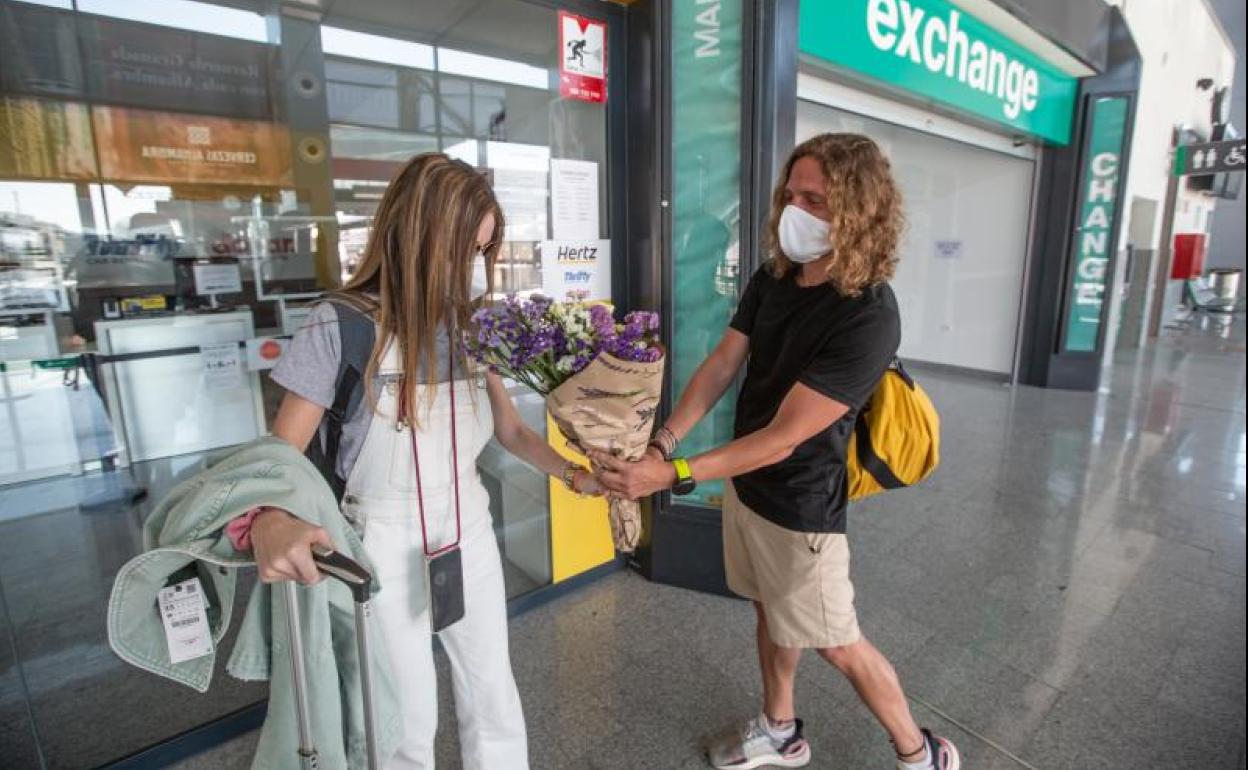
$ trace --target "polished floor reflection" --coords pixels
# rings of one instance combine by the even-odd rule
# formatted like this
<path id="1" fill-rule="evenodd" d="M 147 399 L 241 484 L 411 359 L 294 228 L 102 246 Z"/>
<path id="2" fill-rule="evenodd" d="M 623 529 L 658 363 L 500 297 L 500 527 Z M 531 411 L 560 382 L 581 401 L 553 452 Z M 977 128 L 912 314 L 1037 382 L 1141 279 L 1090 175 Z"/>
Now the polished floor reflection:
<path id="1" fill-rule="evenodd" d="M 142 523 L 154 505 L 174 484 L 199 470 L 209 456 L 230 450 L 143 462 L 129 470 L 56 478 L 0 488 L 0 770 L 35 768 L 73 770 L 103 766 L 263 700 L 268 691 L 263 684 L 237 682 L 219 670 L 206 695 L 124 664 L 108 647 L 105 620 L 111 583 L 119 567 L 142 550 Z M 491 495 L 508 596 L 519 596 L 550 582 L 548 508 L 543 477 L 491 446 L 480 464 Z M 250 591 L 250 572 L 236 596 L 235 618 L 240 618 Z M 219 646 L 224 652 L 233 648 L 232 635 Z"/>
<path id="2" fill-rule="evenodd" d="M 1245 361 L 1242 317 L 1228 334 L 1199 327 L 1171 335 L 1154 350 L 1122 357 L 1098 394 L 1043 391 L 945 375 L 922 375 L 944 419 L 945 457 L 941 472 L 920 489 L 886 494 L 850 513 L 855 572 L 863 630 L 896 662 L 921 721 L 957 739 L 971 768 L 1243 768 L 1245 735 Z M 533 768 L 693 770 L 704 766 L 697 746 L 700 735 L 757 711 L 760 688 L 753 660 L 751 611 L 744 603 L 651 584 L 631 573 L 620 573 L 513 620 L 512 653 L 531 729 Z M 0 630 L 17 643 L 42 740 L 89 743 L 115 723 L 142 726 L 175 718 L 199 695 L 142 685 L 67 617 L 95 615 L 114 563 L 107 555 L 134 545 L 83 515 L 47 522 L 45 536 L 0 524 L 0 577 L 11 627 Z M 841 679 L 812 656 L 806 656 L 797 697 L 821 768 L 891 768 L 888 741 Z M 14 708 L 13 648 L 0 646 L 0 733 L 5 767 L 35 767 L 24 709 Z M 180 768 L 246 768 L 253 738 L 246 737 L 184 763 Z M 439 767 L 458 768 L 453 712 L 444 696 Z M 93 693 L 106 670 L 119 685 Z M 226 697 L 234 686 L 221 681 L 211 697 Z"/>

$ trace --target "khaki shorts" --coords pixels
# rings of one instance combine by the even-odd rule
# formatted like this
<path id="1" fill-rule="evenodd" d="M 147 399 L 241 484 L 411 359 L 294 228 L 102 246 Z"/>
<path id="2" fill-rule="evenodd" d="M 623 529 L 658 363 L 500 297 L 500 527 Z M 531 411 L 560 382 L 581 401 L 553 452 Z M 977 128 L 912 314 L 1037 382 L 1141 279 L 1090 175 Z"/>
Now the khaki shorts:
<path id="1" fill-rule="evenodd" d="M 771 639 L 778 646 L 788 648 L 828 648 L 853 644 L 861 638 L 853 603 L 854 591 L 849 575 L 850 558 L 846 535 L 836 533 L 806 533 L 786 529 L 753 512 L 738 500 L 732 484 L 727 483 L 723 510 L 724 557 L 728 585 L 736 594 L 761 603 Z"/>

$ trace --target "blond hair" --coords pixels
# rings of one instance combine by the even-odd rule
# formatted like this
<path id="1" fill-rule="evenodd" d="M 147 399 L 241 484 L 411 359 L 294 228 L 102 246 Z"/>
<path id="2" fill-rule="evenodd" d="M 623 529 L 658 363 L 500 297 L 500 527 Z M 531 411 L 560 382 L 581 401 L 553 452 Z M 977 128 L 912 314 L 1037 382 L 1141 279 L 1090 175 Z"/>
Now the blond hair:
<path id="1" fill-rule="evenodd" d="M 493 267 L 504 232 L 504 214 L 485 176 L 470 165 L 440 153 L 424 153 L 413 158 L 394 176 L 379 204 L 360 267 L 337 296 L 372 315 L 378 326 L 377 339 L 366 370 L 365 382 L 371 403 L 377 403 L 371 388 L 387 346 L 394 342 L 401 361 L 405 402 L 414 406 L 420 401 L 417 385 L 435 386 L 438 378 L 437 335 L 443 328 L 452 332 L 451 353 L 452 361 L 458 352 L 456 331 L 467 328 L 474 305 L 468 293 L 479 227 L 489 213 L 495 217 L 491 243 L 485 255 L 491 291 Z M 415 420 L 416 408 L 409 415 Z"/>

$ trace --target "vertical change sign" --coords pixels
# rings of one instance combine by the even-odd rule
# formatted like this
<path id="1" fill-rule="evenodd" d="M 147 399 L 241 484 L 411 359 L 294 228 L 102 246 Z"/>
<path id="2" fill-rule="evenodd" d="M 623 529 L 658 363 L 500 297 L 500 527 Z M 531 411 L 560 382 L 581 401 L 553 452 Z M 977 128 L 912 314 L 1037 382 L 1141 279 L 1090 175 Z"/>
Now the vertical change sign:
<path id="1" fill-rule="evenodd" d="M 1092 121 L 1081 179 L 1081 203 L 1073 250 L 1073 269 L 1068 285 L 1068 311 L 1063 352 L 1092 352 L 1096 350 L 1103 321 L 1109 262 L 1115 246 L 1113 241 L 1119 196 L 1120 173 L 1128 107 L 1126 97 L 1105 97 L 1096 99 L 1092 112 Z"/>

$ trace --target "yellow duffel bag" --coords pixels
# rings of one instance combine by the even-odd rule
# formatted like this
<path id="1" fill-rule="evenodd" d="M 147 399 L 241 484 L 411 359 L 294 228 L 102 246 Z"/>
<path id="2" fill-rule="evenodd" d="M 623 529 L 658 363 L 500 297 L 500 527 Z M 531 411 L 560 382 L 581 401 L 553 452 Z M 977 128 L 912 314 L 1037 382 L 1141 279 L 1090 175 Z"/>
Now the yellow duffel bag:
<path id="1" fill-rule="evenodd" d="M 940 422 L 938 413 L 925 392 L 904 369 L 900 361 L 894 361 L 881 380 L 869 402 L 858 416 L 853 439 L 849 442 L 848 467 L 850 501 L 857 501 L 887 490 L 913 485 L 928 477 L 939 465 Z"/>

